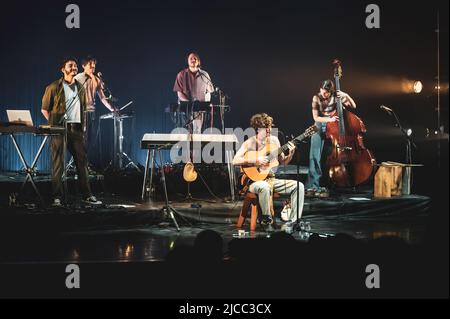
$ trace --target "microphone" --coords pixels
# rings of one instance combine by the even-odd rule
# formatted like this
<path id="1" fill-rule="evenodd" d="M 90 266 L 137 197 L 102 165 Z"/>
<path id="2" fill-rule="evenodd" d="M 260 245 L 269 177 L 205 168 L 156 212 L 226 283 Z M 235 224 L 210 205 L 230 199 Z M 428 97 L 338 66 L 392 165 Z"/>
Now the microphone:
<path id="1" fill-rule="evenodd" d="M 391 113 L 394 111 L 392 109 L 383 105 L 381 105 L 380 108 L 381 109 L 387 112 Z"/>

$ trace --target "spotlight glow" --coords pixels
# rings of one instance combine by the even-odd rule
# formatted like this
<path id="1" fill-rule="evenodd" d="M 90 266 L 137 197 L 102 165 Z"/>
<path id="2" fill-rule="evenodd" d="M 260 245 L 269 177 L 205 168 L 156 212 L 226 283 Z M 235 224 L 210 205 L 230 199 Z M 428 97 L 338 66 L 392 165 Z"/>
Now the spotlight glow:
<path id="1" fill-rule="evenodd" d="M 421 81 L 415 81 L 413 87 L 414 93 L 418 94 L 421 93 L 422 89 L 423 89 L 423 85 Z"/>

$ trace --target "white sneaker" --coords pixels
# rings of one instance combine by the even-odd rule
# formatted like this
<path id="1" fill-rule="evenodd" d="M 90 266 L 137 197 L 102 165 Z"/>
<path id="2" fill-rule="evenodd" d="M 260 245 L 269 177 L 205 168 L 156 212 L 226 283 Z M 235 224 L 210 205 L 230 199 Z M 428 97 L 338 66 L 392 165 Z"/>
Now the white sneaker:
<path id="1" fill-rule="evenodd" d="M 281 226 L 281 231 L 283 231 L 289 234 L 292 234 L 294 230 L 293 227 L 294 226 L 294 222 L 289 221 L 287 222 Z"/>
<path id="2" fill-rule="evenodd" d="M 286 222 L 289 221 L 289 218 L 291 214 L 292 209 L 290 205 L 291 204 L 286 204 L 281 212 L 281 219 Z"/>
<path id="3" fill-rule="evenodd" d="M 97 199 L 95 196 L 91 196 L 82 201 L 84 202 L 84 203 L 92 205 L 102 205 L 102 202 L 98 200 Z"/>
<path id="4" fill-rule="evenodd" d="M 59 198 L 54 198 L 52 205 L 54 207 L 61 207 L 62 205 L 61 199 Z"/>

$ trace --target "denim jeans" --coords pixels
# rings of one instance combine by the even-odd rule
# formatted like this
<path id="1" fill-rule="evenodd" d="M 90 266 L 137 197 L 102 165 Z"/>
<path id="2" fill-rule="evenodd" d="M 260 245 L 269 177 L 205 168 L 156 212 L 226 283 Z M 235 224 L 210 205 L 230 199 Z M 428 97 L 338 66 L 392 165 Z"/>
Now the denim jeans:
<path id="1" fill-rule="evenodd" d="M 309 158 L 309 169 L 308 180 L 306 184 L 306 189 L 313 188 L 320 188 L 320 178 L 322 177 L 321 158 L 324 145 L 326 128 L 326 123 L 315 122 L 315 124 L 319 129 L 319 131 L 311 137 L 310 153 Z"/>

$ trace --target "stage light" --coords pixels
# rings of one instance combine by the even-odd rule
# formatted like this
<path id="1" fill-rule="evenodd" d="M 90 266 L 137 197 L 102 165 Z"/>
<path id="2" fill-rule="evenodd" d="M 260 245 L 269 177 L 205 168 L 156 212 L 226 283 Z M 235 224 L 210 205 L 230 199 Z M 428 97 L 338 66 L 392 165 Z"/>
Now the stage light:
<path id="1" fill-rule="evenodd" d="M 413 132 L 411 128 L 407 129 L 406 132 L 407 136 L 411 136 Z"/>
<path id="2" fill-rule="evenodd" d="M 448 92 L 449 88 L 449 83 L 440 83 L 440 85 L 434 85 L 434 87 L 433 87 L 435 91 L 446 92 Z"/>
<path id="3" fill-rule="evenodd" d="M 423 85 L 421 81 L 415 81 L 413 87 L 414 93 L 418 94 L 421 93 L 422 89 L 423 89 Z"/>
<path id="4" fill-rule="evenodd" d="M 403 93 L 409 94 L 413 93 L 418 94 L 422 92 L 423 88 L 423 84 L 421 81 L 415 80 L 410 80 L 405 78 L 401 80 L 401 81 L 399 84 Z"/>

